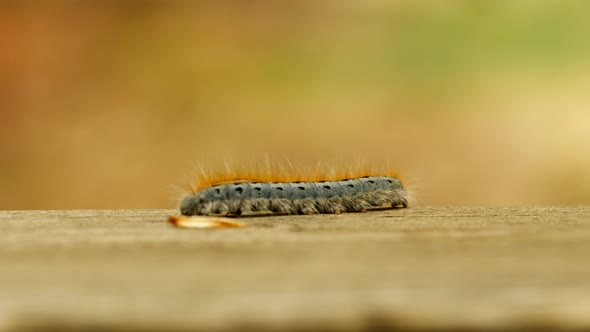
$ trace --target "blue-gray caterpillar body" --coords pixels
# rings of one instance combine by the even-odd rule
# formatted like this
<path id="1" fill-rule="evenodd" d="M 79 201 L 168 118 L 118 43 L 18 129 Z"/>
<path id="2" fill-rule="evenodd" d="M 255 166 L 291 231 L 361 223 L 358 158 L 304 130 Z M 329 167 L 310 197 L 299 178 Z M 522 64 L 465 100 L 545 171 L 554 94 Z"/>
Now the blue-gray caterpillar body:
<path id="1" fill-rule="evenodd" d="M 408 197 L 406 190 L 398 178 L 386 176 L 369 176 L 335 181 L 293 182 L 238 182 L 214 185 L 201 189 L 183 199 L 180 206 L 180 210 L 183 215 L 216 215 L 237 216 L 254 213 L 297 214 L 327 214 L 351 212 L 362 212 L 372 209 L 386 207 L 407 207 Z"/>

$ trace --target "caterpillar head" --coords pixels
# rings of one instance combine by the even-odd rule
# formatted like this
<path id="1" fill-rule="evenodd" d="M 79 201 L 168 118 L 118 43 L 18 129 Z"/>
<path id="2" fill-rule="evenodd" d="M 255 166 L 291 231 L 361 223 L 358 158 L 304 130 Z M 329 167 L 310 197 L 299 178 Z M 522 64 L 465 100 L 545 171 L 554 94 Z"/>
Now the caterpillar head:
<path id="1" fill-rule="evenodd" d="M 201 214 L 201 210 L 204 204 L 204 200 L 197 195 L 189 195 L 184 198 L 181 202 L 180 207 L 180 211 L 182 215 L 197 215 Z"/>

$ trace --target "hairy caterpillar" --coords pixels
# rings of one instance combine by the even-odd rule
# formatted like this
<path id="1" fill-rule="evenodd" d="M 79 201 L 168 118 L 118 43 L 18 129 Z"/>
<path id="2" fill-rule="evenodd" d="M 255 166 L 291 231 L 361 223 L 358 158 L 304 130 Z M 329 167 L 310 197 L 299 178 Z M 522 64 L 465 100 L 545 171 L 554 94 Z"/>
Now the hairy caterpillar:
<path id="1" fill-rule="evenodd" d="M 265 173 L 256 172 L 246 173 L 230 173 L 218 176 L 203 174 L 192 189 L 192 194 L 187 196 L 181 201 L 180 208 L 181 215 L 207 215 L 238 216 L 256 213 L 277 214 L 329 214 L 351 212 L 363 212 L 373 209 L 387 207 L 408 207 L 408 194 L 397 174 L 390 172 L 356 172 L 350 171 L 342 174 L 306 176 L 299 174 L 294 175 L 276 174 L 270 169 Z"/>

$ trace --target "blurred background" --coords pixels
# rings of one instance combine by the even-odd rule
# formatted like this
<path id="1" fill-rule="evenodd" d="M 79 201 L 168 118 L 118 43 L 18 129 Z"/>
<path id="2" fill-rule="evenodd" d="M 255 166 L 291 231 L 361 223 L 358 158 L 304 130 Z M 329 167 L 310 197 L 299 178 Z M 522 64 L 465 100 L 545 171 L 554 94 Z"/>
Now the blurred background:
<path id="1" fill-rule="evenodd" d="M 416 195 L 416 205 L 590 205 L 590 1 L 546 0 L 516 1 L 207 1 L 123 1 L 3 1 L 0 5 L 0 209 L 153 208 L 175 208 L 179 189 L 185 187 L 196 172 L 195 163 L 217 168 L 228 157 L 235 163 L 268 155 L 280 162 L 286 158 L 302 168 L 320 161 L 340 168 L 360 160 L 367 163 L 388 164 L 400 171 Z"/>

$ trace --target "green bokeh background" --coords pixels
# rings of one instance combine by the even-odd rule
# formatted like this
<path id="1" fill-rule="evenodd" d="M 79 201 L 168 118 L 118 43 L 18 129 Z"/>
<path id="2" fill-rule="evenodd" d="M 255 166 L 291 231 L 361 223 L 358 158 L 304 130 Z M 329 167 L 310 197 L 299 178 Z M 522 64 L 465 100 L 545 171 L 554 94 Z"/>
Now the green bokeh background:
<path id="1" fill-rule="evenodd" d="M 588 1 L 135 1 L 17 1 L 0 3 L 0 209 L 138 208 L 174 207 L 196 170 L 195 162 L 215 170 L 229 158 L 234 165 L 269 157 L 280 162 L 286 158 L 298 167 L 309 167 L 319 161 L 340 169 L 360 161 L 381 166 L 387 163 L 401 172 L 420 205 L 570 205 L 590 203 L 590 22 Z"/>

